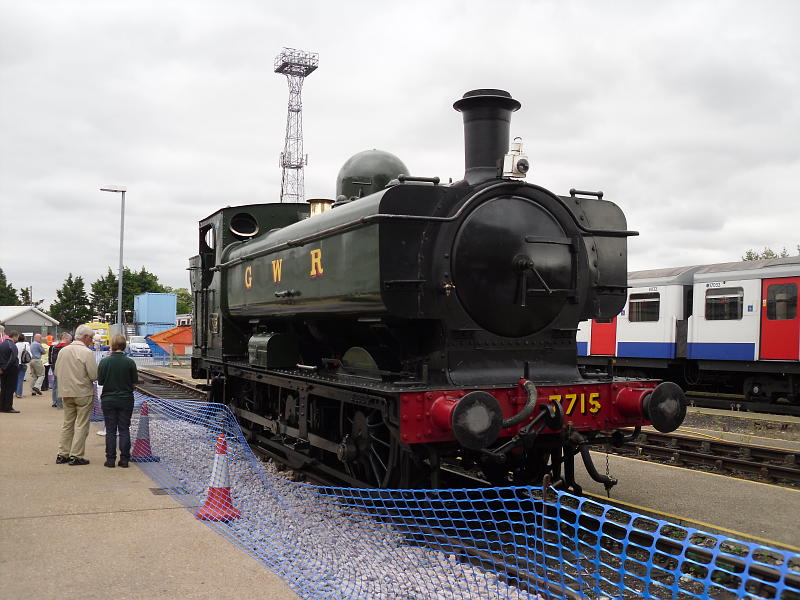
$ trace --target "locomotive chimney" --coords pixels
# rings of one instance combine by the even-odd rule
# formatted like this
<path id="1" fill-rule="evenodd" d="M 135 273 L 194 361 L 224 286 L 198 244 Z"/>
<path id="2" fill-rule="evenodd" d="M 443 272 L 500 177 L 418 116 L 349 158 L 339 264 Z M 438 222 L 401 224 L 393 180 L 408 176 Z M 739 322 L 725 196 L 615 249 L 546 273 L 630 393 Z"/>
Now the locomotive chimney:
<path id="1" fill-rule="evenodd" d="M 512 98 L 508 92 L 497 89 L 476 89 L 468 92 L 452 106 L 463 115 L 465 143 L 465 180 L 470 184 L 497 177 L 501 172 L 504 157 L 509 148 L 509 134 L 511 113 L 519 109 L 521 104 Z"/>

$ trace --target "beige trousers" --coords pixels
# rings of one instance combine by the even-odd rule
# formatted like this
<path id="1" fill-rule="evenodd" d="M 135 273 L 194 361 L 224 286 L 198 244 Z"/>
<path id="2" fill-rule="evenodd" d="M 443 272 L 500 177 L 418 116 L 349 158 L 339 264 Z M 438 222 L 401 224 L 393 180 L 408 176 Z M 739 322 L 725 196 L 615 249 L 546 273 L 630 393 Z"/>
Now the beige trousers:
<path id="1" fill-rule="evenodd" d="M 44 367 L 41 359 L 32 359 L 29 364 L 29 367 L 32 374 L 32 389 L 40 390 L 43 383 L 44 377 Z"/>
<path id="2" fill-rule="evenodd" d="M 69 457 L 84 458 L 85 443 L 89 430 L 89 424 L 92 407 L 93 396 L 86 396 L 82 397 L 63 397 L 64 417 L 58 454 L 63 457 Z"/>

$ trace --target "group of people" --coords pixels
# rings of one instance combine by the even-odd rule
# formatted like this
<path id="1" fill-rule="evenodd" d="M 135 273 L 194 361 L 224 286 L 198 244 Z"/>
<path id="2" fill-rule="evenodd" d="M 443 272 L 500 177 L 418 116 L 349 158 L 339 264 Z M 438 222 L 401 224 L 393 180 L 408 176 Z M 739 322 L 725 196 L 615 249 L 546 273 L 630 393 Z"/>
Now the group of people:
<path id="1" fill-rule="evenodd" d="M 22 385 L 27 367 L 31 366 L 33 395 L 41 395 L 46 380 L 43 359 L 45 355 L 54 373 L 53 406 L 64 406 L 64 418 L 56 463 L 74 466 L 90 464 L 85 457 L 85 443 L 88 435 L 95 381 L 102 387 L 101 404 L 106 428 L 105 467 L 127 467 L 130 460 L 130 423 L 134 406 L 133 387 L 138 381 L 137 363 L 125 355 L 126 341 L 123 335 L 113 335 L 111 342 L 111 354 L 97 363 L 93 349 L 94 331 L 85 324 L 76 328 L 74 339 L 68 332 L 63 334 L 59 343 L 52 345 L 46 350 L 40 334 L 34 335 L 34 342 L 29 344 L 19 332 L 11 331 L 6 337 L 4 328 L 0 325 L 0 413 L 20 413 L 13 406 L 14 396 L 22 397 Z M 117 463 L 117 442 L 119 442 L 119 462 Z"/>

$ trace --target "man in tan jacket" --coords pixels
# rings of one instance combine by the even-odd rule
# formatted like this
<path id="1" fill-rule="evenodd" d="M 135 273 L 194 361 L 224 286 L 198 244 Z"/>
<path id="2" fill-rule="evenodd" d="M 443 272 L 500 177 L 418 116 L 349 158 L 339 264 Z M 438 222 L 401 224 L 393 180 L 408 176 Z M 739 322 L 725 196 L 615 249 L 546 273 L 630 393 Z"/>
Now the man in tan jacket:
<path id="1" fill-rule="evenodd" d="M 81 325 L 76 329 L 74 341 L 59 352 L 54 372 L 58 381 L 58 394 L 63 398 L 64 410 L 64 419 L 56 464 L 67 463 L 72 466 L 89 464 L 89 460 L 84 458 L 85 442 L 88 435 L 93 396 L 93 383 L 97 378 L 97 366 L 94 353 L 91 349 L 94 331 L 86 325 Z"/>

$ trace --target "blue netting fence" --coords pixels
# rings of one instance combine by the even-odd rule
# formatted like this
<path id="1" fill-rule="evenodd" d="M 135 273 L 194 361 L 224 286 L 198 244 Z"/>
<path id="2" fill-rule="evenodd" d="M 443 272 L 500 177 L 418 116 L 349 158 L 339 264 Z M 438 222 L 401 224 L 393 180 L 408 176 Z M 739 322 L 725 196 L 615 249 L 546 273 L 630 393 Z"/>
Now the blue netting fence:
<path id="1" fill-rule="evenodd" d="M 739 598 L 800 599 L 800 557 L 795 554 L 679 526 L 558 491 L 534 487 L 488 488 L 477 490 L 385 490 L 324 487 L 291 480 L 296 476 L 254 456 L 230 411 L 224 405 L 148 398 L 137 393 L 132 429 L 133 455 L 151 479 L 215 530 L 284 579 L 300 598 L 431 599 L 653 598 L 734 600 Z"/>
<path id="2" fill-rule="evenodd" d="M 191 356 L 171 356 L 159 346 L 147 338 L 148 344 L 151 346 L 151 356 L 128 356 L 137 364 L 137 368 L 146 367 L 156 367 L 185 366 L 191 363 Z M 90 422 L 99 422 L 104 420 L 101 405 L 100 398 L 102 391 L 102 387 L 95 382 L 94 387 L 92 411 L 90 417 Z M 93 350 L 96 363 L 98 363 L 112 352 L 107 348 L 100 350 Z M 152 349 L 153 347 L 157 348 L 157 351 Z"/>
<path id="3" fill-rule="evenodd" d="M 185 366 L 191 365 L 191 355 L 181 355 L 179 354 L 171 355 L 155 343 L 149 340 L 147 342 L 159 350 L 153 351 L 150 356 L 128 356 L 140 367 L 146 367 Z M 99 363 L 101 359 L 109 355 L 111 351 L 105 350 L 94 350 L 96 362 Z"/>

